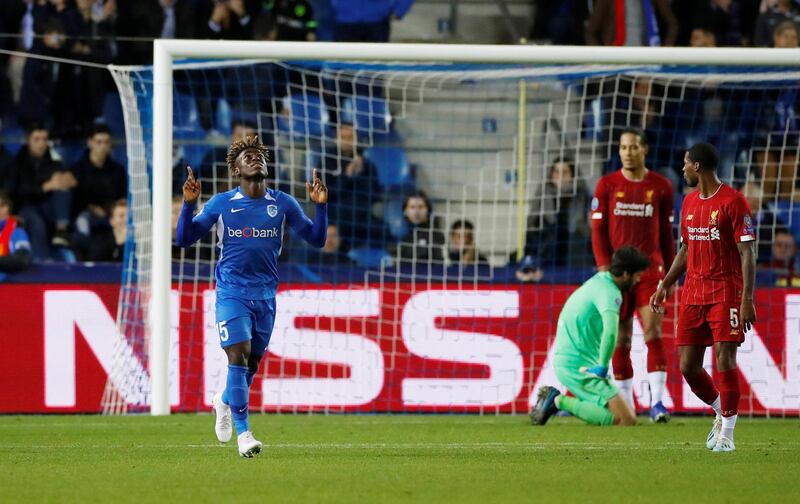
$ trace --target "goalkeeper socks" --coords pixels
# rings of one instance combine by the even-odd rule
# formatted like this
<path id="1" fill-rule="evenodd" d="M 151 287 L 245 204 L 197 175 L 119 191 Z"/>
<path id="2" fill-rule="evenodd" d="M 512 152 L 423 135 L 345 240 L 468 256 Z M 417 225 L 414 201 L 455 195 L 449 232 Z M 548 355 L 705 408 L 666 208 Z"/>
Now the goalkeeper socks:
<path id="1" fill-rule="evenodd" d="M 726 371 L 721 371 L 718 375 L 720 379 L 720 397 L 722 414 L 723 418 L 733 416 L 738 414 L 738 405 L 740 396 L 738 371 L 734 368 Z"/>
<path id="2" fill-rule="evenodd" d="M 711 405 L 718 396 L 720 395 L 710 375 L 702 367 L 698 373 L 691 375 L 684 374 L 684 378 L 694 394 L 705 403 Z"/>
<path id="3" fill-rule="evenodd" d="M 248 410 L 249 390 L 246 378 L 247 366 L 228 365 L 228 369 L 226 393 L 230 406 L 234 425 L 238 435 L 249 431 Z"/>
<path id="4" fill-rule="evenodd" d="M 625 347 L 617 346 L 612 356 L 612 365 L 614 378 L 619 381 L 632 379 L 634 375 L 630 354 L 631 354 L 631 347 Z"/>
<path id="5" fill-rule="evenodd" d="M 580 400 L 574 397 L 562 396 L 558 397 L 558 405 L 559 409 L 569 412 L 579 418 L 590 424 L 603 426 L 612 425 L 614 421 L 613 416 L 609 410 L 592 403 Z"/>

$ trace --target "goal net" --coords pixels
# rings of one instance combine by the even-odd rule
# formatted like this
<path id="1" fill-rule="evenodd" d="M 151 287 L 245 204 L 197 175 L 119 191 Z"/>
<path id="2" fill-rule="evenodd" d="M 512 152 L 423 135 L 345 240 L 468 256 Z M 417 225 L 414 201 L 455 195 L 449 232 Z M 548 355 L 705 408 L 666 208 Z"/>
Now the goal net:
<path id="1" fill-rule="evenodd" d="M 558 383 L 549 363 L 559 310 L 570 293 L 595 272 L 588 215 L 593 190 L 599 176 L 619 168 L 618 133 L 627 126 L 642 128 L 649 138 L 648 167 L 668 177 L 674 185 L 677 213 L 686 192 L 681 174 L 684 151 L 695 142 L 710 141 L 721 150 L 720 178 L 747 193 L 758 229 L 759 271 L 756 298 L 759 320 L 738 353 L 743 386 L 742 413 L 796 416 L 800 401 L 800 277 L 795 276 L 795 241 L 800 235 L 800 214 L 794 202 L 798 148 L 797 100 L 799 72 L 791 68 L 641 65 L 442 64 L 429 62 L 245 60 L 182 60 L 173 63 L 172 175 L 153 172 L 153 70 L 149 67 L 113 67 L 112 72 L 121 96 L 127 137 L 134 244 L 126 256 L 118 319 L 121 334 L 104 399 L 104 412 L 149 411 L 151 394 L 149 355 L 152 342 L 153 179 L 168 176 L 172 181 L 173 230 L 188 164 L 202 183 L 201 204 L 216 193 L 235 187 L 225 162 L 227 146 L 238 136 L 255 132 L 270 148 L 270 184 L 296 197 L 312 215 L 304 184 L 316 168 L 330 189 L 328 242 L 323 250 L 312 249 L 286 228 L 279 266 L 281 283 L 271 344 L 251 389 L 250 410 L 292 412 L 526 412 L 538 386 Z M 168 395 L 173 411 L 206 411 L 215 392 L 224 389 L 227 362 L 216 332 L 214 310 L 214 267 L 220 254 L 214 232 L 189 249 L 172 247 Z M 705 411 L 680 377 L 674 340 L 675 296 L 662 326 L 669 357 L 667 405 L 681 412 Z M 635 399 L 640 408 L 649 408 L 645 346 L 637 319 L 632 351 Z"/>

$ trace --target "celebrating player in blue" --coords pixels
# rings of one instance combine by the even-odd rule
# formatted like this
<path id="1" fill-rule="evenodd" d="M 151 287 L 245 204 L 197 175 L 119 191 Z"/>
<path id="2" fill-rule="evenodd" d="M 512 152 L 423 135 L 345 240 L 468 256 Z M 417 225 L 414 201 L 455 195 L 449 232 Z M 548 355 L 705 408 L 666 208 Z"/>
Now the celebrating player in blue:
<path id="1" fill-rule="evenodd" d="M 231 416 L 238 435 L 238 448 L 241 456 L 249 458 L 261 451 L 262 443 L 255 439 L 249 428 L 248 413 L 249 389 L 269 342 L 276 314 L 275 298 L 278 284 L 277 260 L 282 246 L 282 230 L 285 222 L 310 245 L 321 248 L 326 241 L 328 192 L 314 170 L 312 184 L 306 183 L 309 198 L 317 205 L 313 222 L 303 212 L 298 202 L 291 196 L 266 186 L 268 150 L 256 136 L 248 136 L 231 144 L 227 157 L 227 163 L 232 176 L 240 180 L 239 187 L 212 197 L 198 214 L 194 213 L 200 190 L 200 184 L 189 166 L 187 179 L 183 187 L 184 204 L 177 225 L 176 244 L 182 247 L 188 247 L 207 234 L 216 222 L 220 256 L 215 270 L 217 332 L 229 363 L 225 392 L 214 396 L 212 403 L 216 414 L 215 431 L 220 442 L 228 442 L 232 435 Z"/>

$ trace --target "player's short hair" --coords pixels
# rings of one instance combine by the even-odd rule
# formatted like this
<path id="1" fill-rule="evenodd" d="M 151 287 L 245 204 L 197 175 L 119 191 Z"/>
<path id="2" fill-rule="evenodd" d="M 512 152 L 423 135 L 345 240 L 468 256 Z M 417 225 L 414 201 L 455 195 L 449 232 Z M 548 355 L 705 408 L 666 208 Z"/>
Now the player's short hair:
<path id="1" fill-rule="evenodd" d="M 626 272 L 632 275 L 639 272 L 645 271 L 650 265 L 650 260 L 635 247 L 627 245 L 621 247 L 614 252 L 609 270 L 613 276 L 622 276 Z"/>
<path id="2" fill-rule="evenodd" d="M 794 239 L 794 237 L 793 233 L 786 227 L 780 225 L 775 228 L 774 233 L 775 238 L 779 235 L 789 235 L 793 237 Z"/>
<path id="3" fill-rule="evenodd" d="M 227 155 L 226 161 L 231 175 L 233 176 L 236 160 L 243 151 L 250 149 L 255 149 L 265 156 L 268 163 L 269 161 L 269 150 L 259 139 L 257 135 L 246 135 L 244 138 L 235 142 L 231 145 Z"/>
<path id="4" fill-rule="evenodd" d="M 645 131 L 639 128 L 629 126 L 622 129 L 619 135 L 619 138 L 626 134 L 630 134 L 639 137 L 639 143 L 643 146 L 648 146 L 649 142 Z"/>
<path id="5" fill-rule="evenodd" d="M 719 164 L 719 152 L 711 143 L 699 143 L 692 146 L 688 151 L 688 155 L 689 159 L 700 164 L 702 168 L 714 171 L 716 170 Z"/>

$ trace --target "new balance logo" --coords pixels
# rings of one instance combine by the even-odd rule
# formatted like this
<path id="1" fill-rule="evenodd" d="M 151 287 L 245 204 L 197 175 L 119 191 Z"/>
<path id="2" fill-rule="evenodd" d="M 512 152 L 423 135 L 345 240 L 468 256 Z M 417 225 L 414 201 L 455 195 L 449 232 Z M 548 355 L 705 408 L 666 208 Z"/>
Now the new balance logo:
<path id="1" fill-rule="evenodd" d="M 236 213 L 245 210 L 245 208 L 233 208 L 232 210 L 231 208 L 231 213 Z"/>

